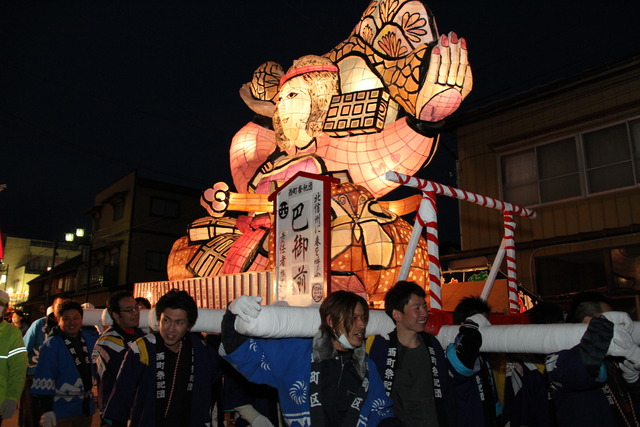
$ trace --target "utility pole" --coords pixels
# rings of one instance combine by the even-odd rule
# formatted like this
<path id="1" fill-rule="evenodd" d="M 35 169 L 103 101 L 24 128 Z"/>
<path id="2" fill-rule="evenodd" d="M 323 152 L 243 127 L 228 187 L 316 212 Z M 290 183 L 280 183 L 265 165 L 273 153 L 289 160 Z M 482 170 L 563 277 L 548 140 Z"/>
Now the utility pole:
<path id="1" fill-rule="evenodd" d="M 45 295 L 49 295 L 51 293 L 53 281 L 53 268 L 54 270 L 57 254 L 58 244 L 58 240 L 56 239 L 54 243 L 52 259 L 51 263 L 51 267 L 49 271 L 49 275 L 47 287 Z M 45 305 L 47 302 L 49 301 L 45 301 Z"/>
<path id="2" fill-rule="evenodd" d="M 89 235 L 89 240 L 88 257 L 86 262 L 87 266 L 87 280 L 85 294 L 85 302 L 89 302 L 89 290 L 91 282 L 91 278 L 92 256 L 93 234 L 91 232 Z"/>
<path id="3" fill-rule="evenodd" d="M 82 251 L 83 256 L 83 260 L 86 264 L 87 268 L 87 280 L 85 286 L 85 302 L 89 302 L 89 290 L 91 282 L 92 251 L 93 241 L 93 234 L 89 232 L 89 242 L 86 260 L 84 249 Z M 80 239 L 85 238 L 85 230 L 81 228 L 77 228 L 74 232 L 70 232 L 65 234 L 65 240 L 68 242 L 72 242 L 76 240 L 76 238 Z M 83 246 L 80 242 L 78 246 Z"/>

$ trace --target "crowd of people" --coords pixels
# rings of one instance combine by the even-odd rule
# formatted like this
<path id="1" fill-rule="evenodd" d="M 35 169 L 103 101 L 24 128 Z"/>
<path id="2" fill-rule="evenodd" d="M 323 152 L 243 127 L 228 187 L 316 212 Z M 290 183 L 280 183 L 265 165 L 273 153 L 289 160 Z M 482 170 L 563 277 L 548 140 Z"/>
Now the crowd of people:
<path id="1" fill-rule="evenodd" d="M 113 324 L 100 335 L 94 327 L 83 326 L 83 306 L 62 293 L 55 298 L 47 316 L 33 322 L 24 335 L 16 325 L 0 321 L 0 424 L 19 411 L 19 426 L 88 427 L 92 421 L 96 403 L 102 425 L 123 426 L 228 425 L 266 427 L 282 424 L 301 426 L 640 426 L 640 350 L 609 299 L 600 293 L 586 292 L 575 297 L 566 321 L 588 325 L 578 345 L 549 355 L 508 354 L 505 386 L 500 394 L 491 355 L 481 353 L 483 328 L 489 327 L 490 306 L 478 296 L 461 299 L 453 314 L 453 323 L 460 326 L 455 340 L 444 348 L 438 339 L 425 331 L 429 313 L 424 289 L 412 282 L 400 281 L 385 295 L 385 311 L 396 326 L 389 335 L 366 336 L 370 309 L 365 298 L 344 290 L 330 293 L 319 308 L 320 326 L 314 338 L 267 339 L 246 336 L 236 330 L 236 317 L 247 322 L 260 316 L 261 297 L 242 296 L 230 303 L 221 323 L 222 334 L 191 333 L 199 315 L 195 300 L 185 291 L 171 290 L 155 303 L 157 329 L 148 333 L 140 329 L 140 311 L 151 309 L 148 301 L 138 301 L 127 290 L 113 294 L 106 305 Z M 564 323 L 564 313 L 555 305 L 541 302 L 529 312 L 531 323 Z M 5 318 L 10 296 L 0 290 L 0 317 Z"/>

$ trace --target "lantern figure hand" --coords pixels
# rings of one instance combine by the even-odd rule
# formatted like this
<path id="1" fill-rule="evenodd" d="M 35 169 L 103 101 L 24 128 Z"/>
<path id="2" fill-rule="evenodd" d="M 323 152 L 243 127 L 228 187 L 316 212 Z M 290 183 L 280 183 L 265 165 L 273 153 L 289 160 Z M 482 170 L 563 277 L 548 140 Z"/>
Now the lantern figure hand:
<path id="1" fill-rule="evenodd" d="M 223 182 L 218 182 L 211 187 L 203 191 L 200 201 L 202 208 L 203 206 L 212 217 L 223 217 L 228 208 L 230 195 L 229 186 Z"/>
<path id="2" fill-rule="evenodd" d="M 459 106 L 461 102 L 471 91 L 473 82 L 471 70 L 468 61 L 468 56 L 465 38 L 458 38 L 457 33 L 451 32 L 447 35 L 441 35 L 438 40 L 438 44 L 432 48 L 430 55 L 424 57 L 421 73 L 426 73 L 416 100 L 416 118 L 423 121 L 438 122 L 453 113 Z"/>

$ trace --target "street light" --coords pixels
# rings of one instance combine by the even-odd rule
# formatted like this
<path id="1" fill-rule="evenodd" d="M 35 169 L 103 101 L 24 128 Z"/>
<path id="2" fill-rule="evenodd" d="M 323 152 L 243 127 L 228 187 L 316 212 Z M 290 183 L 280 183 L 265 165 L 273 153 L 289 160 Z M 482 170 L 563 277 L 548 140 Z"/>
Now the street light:
<path id="1" fill-rule="evenodd" d="M 85 302 L 88 302 L 89 298 L 89 289 L 91 281 L 91 277 L 92 245 L 92 236 L 90 233 L 89 238 L 89 243 L 88 254 L 86 262 L 87 266 L 87 279 L 85 293 Z M 65 241 L 69 242 L 73 242 L 76 238 L 83 238 L 85 235 L 85 230 L 82 228 L 76 228 L 75 232 L 71 232 L 65 233 Z"/>
<path id="2" fill-rule="evenodd" d="M 80 238 L 84 237 L 86 231 L 82 228 L 76 228 L 75 233 L 71 232 L 65 233 L 65 241 L 70 242 L 74 241 L 76 237 Z"/>

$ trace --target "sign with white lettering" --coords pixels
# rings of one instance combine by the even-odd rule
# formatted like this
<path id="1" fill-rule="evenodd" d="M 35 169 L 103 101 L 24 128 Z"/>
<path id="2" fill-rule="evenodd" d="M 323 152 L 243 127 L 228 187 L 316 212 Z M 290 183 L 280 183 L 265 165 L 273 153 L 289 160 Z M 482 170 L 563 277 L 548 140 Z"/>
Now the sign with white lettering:
<path id="1" fill-rule="evenodd" d="M 331 184 L 332 178 L 303 172 L 299 172 L 276 192 L 274 209 L 276 238 L 275 242 L 276 294 L 276 301 L 286 301 L 293 306 L 305 306 L 321 302 L 327 294 L 330 272 L 330 260 L 329 256 L 331 219 L 330 214 Z"/>

